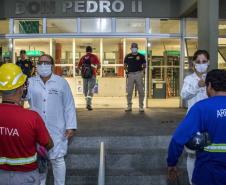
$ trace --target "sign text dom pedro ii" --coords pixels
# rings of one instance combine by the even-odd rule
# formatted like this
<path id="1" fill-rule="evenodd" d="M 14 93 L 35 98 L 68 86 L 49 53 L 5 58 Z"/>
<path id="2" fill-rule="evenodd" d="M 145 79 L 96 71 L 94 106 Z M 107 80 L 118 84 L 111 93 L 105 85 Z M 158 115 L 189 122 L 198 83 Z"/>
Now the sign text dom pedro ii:
<path id="1" fill-rule="evenodd" d="M 101 14 L 122 13 L 126 13 L 124 14 L 131 13 L 142 13 L 143 11 L 143 1 L 141 0 L 80 0 L 68 1 L 64 1 L 54 0 L 56 1 L 48 0 L 40 0 L 32 0 L 28 1 L 23 0 L 25 1 L 17 1 L 15 5 L 15 13 L 17 16 L 30 15 L 49 15 L 51 16 L 64 15 L 64 16 L 76 14 L 84 14 L 84 12 L 86 16 L 89 16 L 89 14 Z"/>

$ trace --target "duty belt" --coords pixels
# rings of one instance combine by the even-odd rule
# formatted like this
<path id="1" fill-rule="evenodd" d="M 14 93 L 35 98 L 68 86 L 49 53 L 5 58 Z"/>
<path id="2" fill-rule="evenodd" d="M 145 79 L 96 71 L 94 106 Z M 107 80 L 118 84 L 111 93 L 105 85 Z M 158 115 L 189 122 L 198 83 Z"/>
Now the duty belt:
<path id="1" fill-rule="evenodd" d="M 22 165 L 31 164 L 37 161 L 37 152 L 35 155 L 30 157 L 24 158 L 14 158 L 0 157 L 0 165 L 8 165 L 13 166 Z"/>
<path id="2" fill-rule="evenodd" d="M 226 144 L 211 144 L 211 145 L 204 147 L 204 151 L 216 153 L 226 153 Z"/>

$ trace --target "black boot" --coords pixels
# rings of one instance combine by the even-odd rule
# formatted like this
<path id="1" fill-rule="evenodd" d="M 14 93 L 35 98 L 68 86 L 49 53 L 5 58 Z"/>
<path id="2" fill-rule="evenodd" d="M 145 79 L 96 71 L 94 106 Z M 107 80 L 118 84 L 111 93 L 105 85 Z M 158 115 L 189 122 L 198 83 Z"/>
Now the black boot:
<path id="1" fill-rule="evenodd" d="M 91 105 L 87 105 L 87 108 L 86 106 L 87 110 L 92 111 L 93 109 Z"/>

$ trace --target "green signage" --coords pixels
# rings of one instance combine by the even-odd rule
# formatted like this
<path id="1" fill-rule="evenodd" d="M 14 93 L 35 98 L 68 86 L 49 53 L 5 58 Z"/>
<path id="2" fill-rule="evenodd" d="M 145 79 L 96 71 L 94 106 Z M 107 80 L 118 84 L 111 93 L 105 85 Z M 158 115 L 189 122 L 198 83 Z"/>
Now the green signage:
<path id="1" fill-rule="evenodd" d="M 36 34 L 37 33 L 38 35 L 39 31 L 39 21 L 19 21 L 19 33 L 26 34 L 32 33 Z"/>
<path id="2" fill-rule="evenodd" d="M 169 50 L 165 51 L 167 56 L 180 56 L 180 51 L 174 50 Z"/>
<path id="3" fill-rule="evenodd" d="M 42 55 L 43 53 L 44 55 L 44 52 L 37 50 L 28 50 L 27 52 L 26 50 L 26 55 L 30 57 L 36 57 L 37 55 L 37 57 Z"/>
<path id="4" fill-rule="evenodd" d="M 7 51 L 9 52 L 3 52 L 3 57 L 8 58 L 10 58 L 11 54 L 11 52 Z"/>

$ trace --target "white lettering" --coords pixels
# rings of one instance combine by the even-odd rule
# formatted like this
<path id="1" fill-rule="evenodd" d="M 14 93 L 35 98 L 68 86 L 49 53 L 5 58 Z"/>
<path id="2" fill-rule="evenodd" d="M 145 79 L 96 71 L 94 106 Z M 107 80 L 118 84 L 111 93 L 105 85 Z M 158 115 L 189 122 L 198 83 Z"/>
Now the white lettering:
<path id="1" fill-rule="evenodd" d="M 19 133 L 17 129 L 15 128 L 0 127 L 0 135 L 3 136 L 13 136 L 11 137 L 18 136 L 19 138 Z"/>
<path id="2" fill-rule="evenodd" d="M 66 13 L 68 9 L 71 9 L 73 4 L 72 3 L 71 1 L 65 1 L 63 4 L 63 13 Z"/>
<path id="3" fill-rule="evenodd" d="M 96 12 L 98 10 L 98 6 L 97 2 L 93 1 L 87 1 L 87 12 L 90 13 Z"/>
<path id="4" fill-rule="evenodd" d="M 0 127 L 0 135 L 3 135 L 3 128 L 5 127 Z"/>
<path id="5" fill-rule="evenodd" d="M 122 12 L 124 9 L 124 4 L 121 0 L 117 0 L 113 2 L 112 5 L 112 10 L 115 12 Z"/>
<path id="6" fill-rule="evenodd" d="M 85 5 L 85 2 L 83 1 L 75 1 L 75 12 L 76 12 L 80 13 L 85 12 L 85 7 L 84 9 Z"/>
<path id="7" fill-rule="evenodd" d="M 110 4 L 111 5 L 109 1 L 101 1 L 99 2 L 100 10 L 101 13 L 106 12 L 110 13 L 111 12 L 110 8 Z"/>
<path id="8" fill-rule="evenodd" d="M 226 117 L 226 109 L 221 109 L 217 110 L 217 118 L 222 117 L 220 118 L 225 117 Z"/>
<path id="9" fill-rule="evenodd" d="M 19 134 L 17 129 L 14 129 L 13 136 L 18 136 L 19 138 Z"/>

